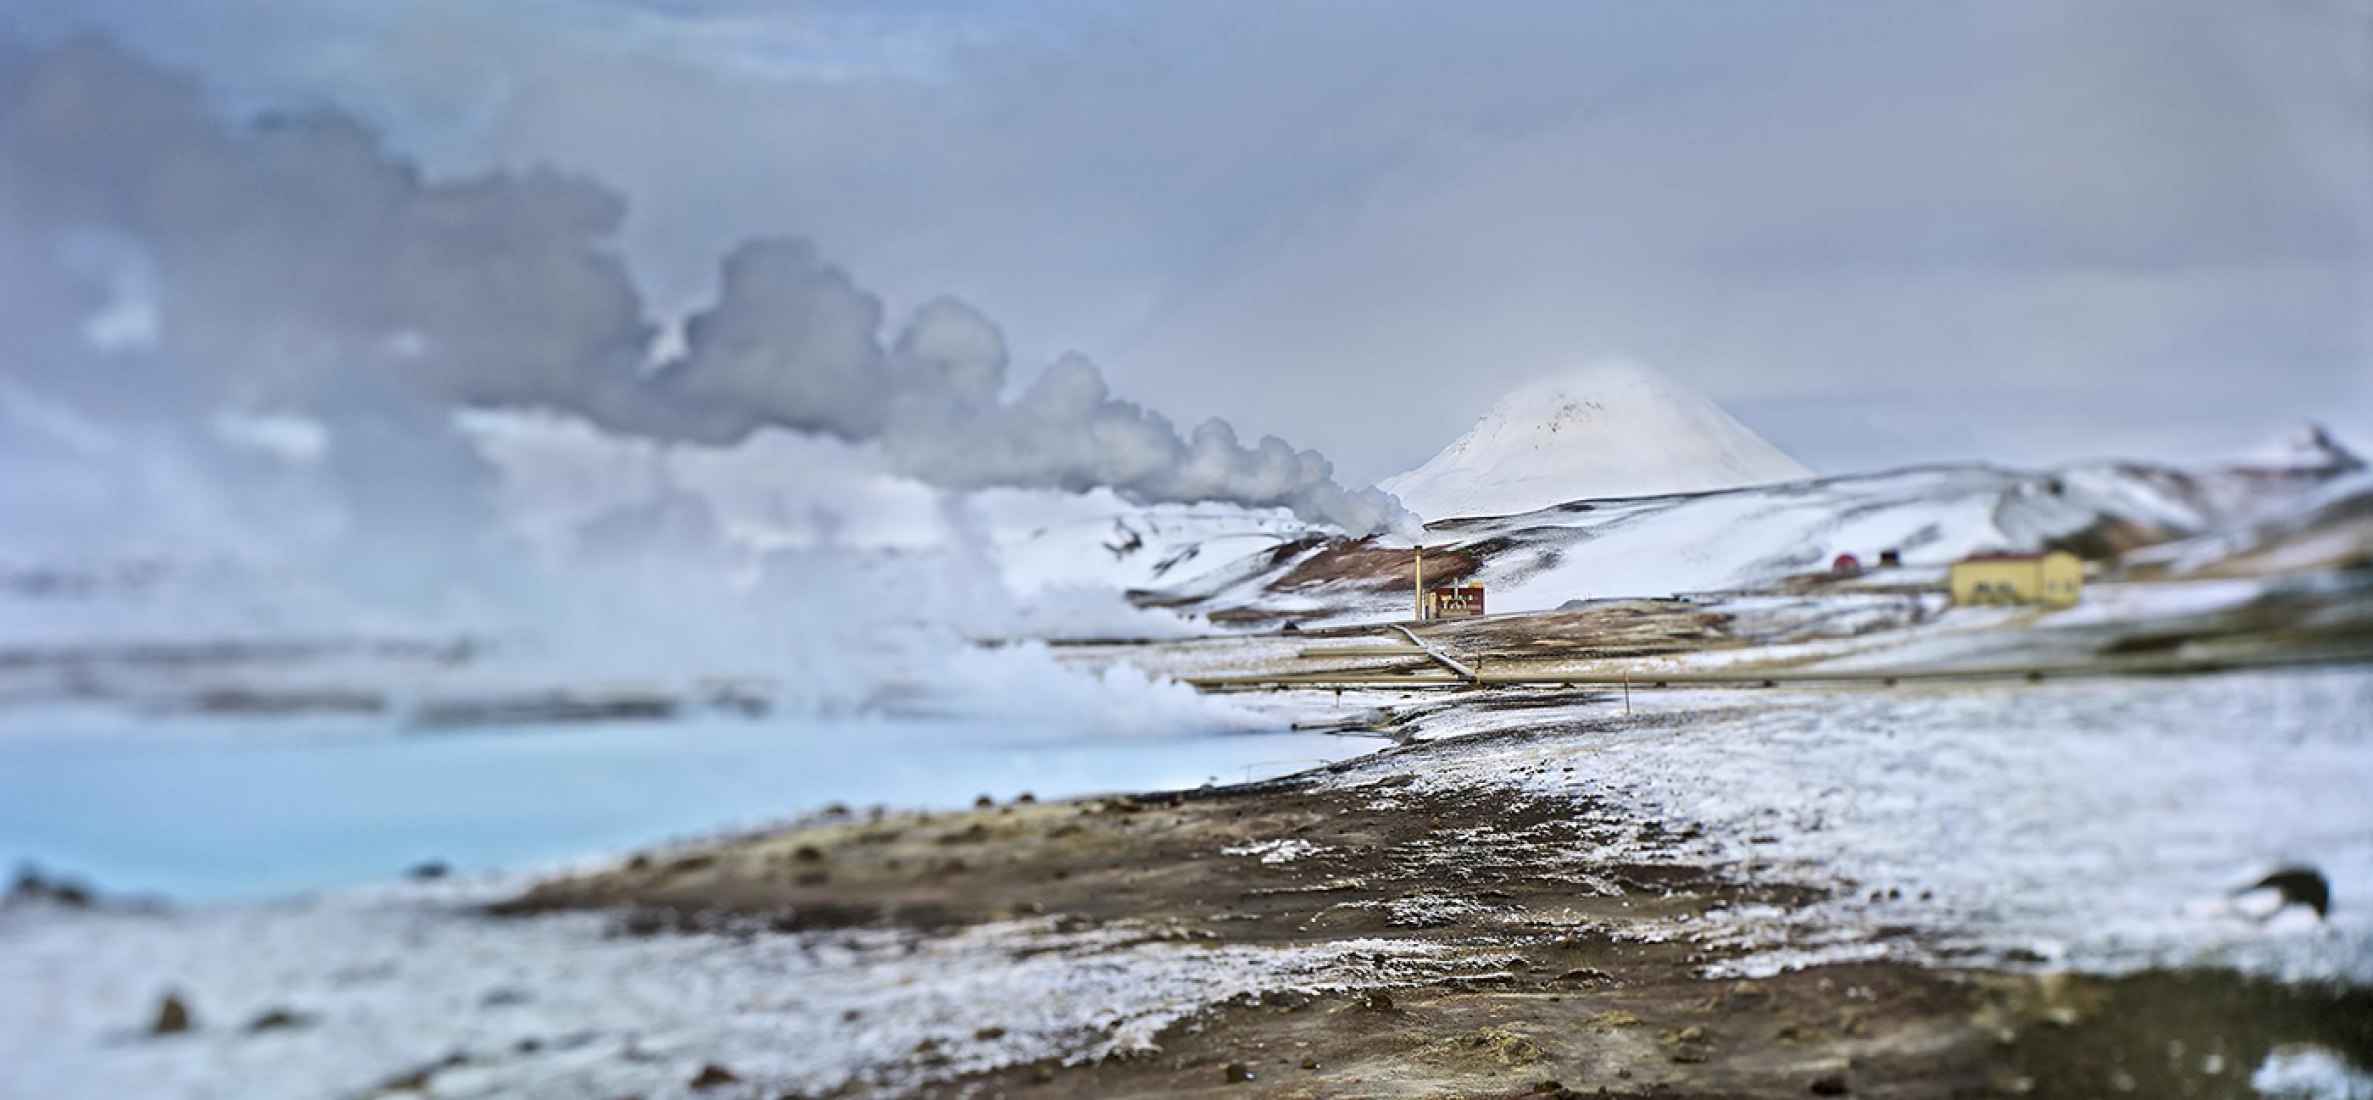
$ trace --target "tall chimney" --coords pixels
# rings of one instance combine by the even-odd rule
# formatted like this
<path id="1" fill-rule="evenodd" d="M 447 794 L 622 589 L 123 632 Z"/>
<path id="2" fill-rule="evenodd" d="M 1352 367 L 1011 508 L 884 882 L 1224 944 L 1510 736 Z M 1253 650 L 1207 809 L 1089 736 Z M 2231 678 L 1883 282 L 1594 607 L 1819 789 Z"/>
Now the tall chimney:
<path id="1" fill-rule="evenodd" d="M 1423 580 L 1422 545 L 1418 545 L 1415 549 L 1414 589 L 1415 601 L 1415 618 L 1422 621 L 1426 618 L 1425 595 Z"/>

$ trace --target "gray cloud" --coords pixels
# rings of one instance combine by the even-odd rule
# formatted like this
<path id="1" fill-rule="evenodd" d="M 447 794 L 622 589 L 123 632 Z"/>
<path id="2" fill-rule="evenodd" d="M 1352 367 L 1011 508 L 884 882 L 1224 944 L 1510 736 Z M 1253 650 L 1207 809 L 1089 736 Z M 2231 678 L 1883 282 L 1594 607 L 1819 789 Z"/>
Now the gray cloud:
<path id="1" fill-rule="evenodd" d="M 865 273 L 892 316 L 949 289 L 1007 322 L 1022 362 L 1086 348 L 1133 394 L 1166 410 L 1230 410 L 1236 423 L 1315 444 L 1365 478 L 1418 461 L 1506 389 L 1566 363 L 1619 352 L 1660 364 L 1832 468 L 1934 458 L 1900 413 L 1951 408 L 1974 387 L 1990 397 L 1966 444 L 1998 460 L 2041 461 L 2113 450 L 2177 457 L 2241 445 L 2309 412 L 2373 433 L 2373 11 L 2357 0 L 2142 5 L 1981 2 L 1918 6 L 1302 4 L 1112 10 L 1050 1 L 1007 16 L 852 18 L 841 8 L 554 3 L 544 19 L 445 0 L 403 6 L 239 0 L 181 17 L 126 0 L 90 0 L 77 13 L 19 0 L 20 22 L 99 22 L 223 79 L 243 102 L 354 102 L 439 172 L 549 160 L 597 171 L 636 200 L 619 239 L 661 313 L 700 308 L 716 256 L 752 233 L 796 225 Z"/>
<path id="2" fill-rule="evenodd" d="M 614 244 L 626 205 L 600 183 L 544 169 L 433 180 L 383 150 L 365 126 L 334 112 L 278 117 L 250 129 L 220 121 L 193 84 L 88 38 L 0 63 L 0 205 L 8 232 L 0 285 L 26 288 L 27 300 L 0 303 L 11 374 L 114 423 L 152 430 L 220 410 L 308 413 L 332 424 L 331 467 L 385 525 L 407 531 L 466 530 L 477 478 L 449 420 L 462 407 L 545 407 L 658 438 L 730 443 L 766 426 L 882 442 L 897 468 L 940 485 L 1115 489 L 1151 501 L 1215 500 L 1291 507 L 1306 518 L 1367 534 L 1406 520 L 1387 495 L 1343 490 L 1324 458 L 1271 439 L 1247 449 L 1217 420 L 1184 439 L 1162 416 L 1111 396 L 1094 365 L 1066 356 L 1009 406 L 1001 400 L 1007 358 L 1001 334 L 981 313 L 952 299 L 929 302 L 886 347 L 883 303 L 801 240 L 763 239 L 739 245 L 724 259 L 717 299 L 685 320 L 681 354 L 651 363 L 655 327 Z M 144 319 L 109 323 L 127 334 L 94 339 L 89 318 L 127 310 Z"/>

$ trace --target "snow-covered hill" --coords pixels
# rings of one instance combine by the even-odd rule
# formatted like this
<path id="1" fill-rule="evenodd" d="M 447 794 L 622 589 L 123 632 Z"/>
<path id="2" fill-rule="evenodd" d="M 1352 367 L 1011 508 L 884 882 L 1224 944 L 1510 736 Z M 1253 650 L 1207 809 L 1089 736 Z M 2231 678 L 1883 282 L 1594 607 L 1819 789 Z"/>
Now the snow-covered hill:
<path id="1" fill-rule="evenodd" d="M 1811 472 L 1704 398 L 1654 369 L 1616 360 L 1549 377 L 1507 395 L 1475 426 L 1423 465 L 1379 484 L 1428 520 L 1517 514 L 1568 501 L 1707 491 L 1803 479 Z"/>
<path id="2" fill-rule="evenodd" d="M 2324 510 L 2362 476 L 2362 461 L 2320 434 L 2321 457 L 2294 450 L 2294 460 L 2275 465 L 2258 458 L 2190 469 L 2126 463 L 2089 463 L 2036 472 L 1977 465 L 1938 466 L 1711 492 L 1568 502 L 1520 514 L 1447 520 L 1429 524 L 1428 577 L 1479 579 L 1494 613 L 1551 609 L 1576 599 L 1655 596 L 1763 587 L 1796 575 L 1822 571 L 1841 552 L 1872 562 L 1882 550 L 1898 550 L 1908 579 L 1937 580 L 1943 565 L 1974 552 L 2068 546 L 2091 560 L 2212 532 L 2245 530 Z M 1408 553 L 1361 540 L 1287 545 L 1203 578 L 1172 579 L 1157 597 L 1163 603 L 1246 625 L 1291 619 L 1309 623 L 1373 619 L 1402 614 L 1409 599 Z"/>

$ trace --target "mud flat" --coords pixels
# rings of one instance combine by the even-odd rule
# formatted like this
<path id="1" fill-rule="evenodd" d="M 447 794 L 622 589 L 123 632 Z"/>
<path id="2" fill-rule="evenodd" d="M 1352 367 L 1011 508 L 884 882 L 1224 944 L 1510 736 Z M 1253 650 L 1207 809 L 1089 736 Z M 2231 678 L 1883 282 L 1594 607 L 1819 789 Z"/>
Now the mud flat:
<path id="1" fill-rule="evenodd" d="M 1298 952 L 1334 962 L 1279 972 L 1221 1001 L 1186 1005 L 1147 1035 L 1110 1036 L 1086 1018 L 1055 1043 L 1002 1059 L 964 1055 L 1002 1029 L 921 1041 L 892 1064 L 850 1078 L 826 1094 L 957 1096 L 1273 1095 L 1278 1096 L 2247 1096 L 2292 1071 L 2360 1085 L 2373 1070 L 2373 995 L 2342 985 L 2273 982 L 2218 970 L 2154 971 L 2092 979 L 2034 966 L 1946 965 L 1880 949 L 1792 967 L 1744 967 L 1766 931 L 1841 900 L 1837 884 L 1814 886 L 1683 861 L 1694 837 L 1587 799 L 1506 785 L 1446 789 L 1419 779 L 1507 741 L 1588 734 L 1569 722 L 1562 730 L 1489 733 L 1405 747 L 1272 783 L 1054 804 L 1012 803 L 945 815 L 829 815 L 783 832 L 640 856 L 615 869 L 545 882 L 494 911 L 515 916 L 597 910 L 624 936 L 905 934 L 925 941 L 1032 920 L 1077 938 L 1049 942 L 1081 967 L 1107 966 L 1115 946 L 1157 947 L 1186 962 L 1244 951 Z M 754 1096 L 786 1094 L 756 1076 L 732 1084 Z M 1908 925 L 1877 930 L 1879 943 L 1924 935 Z"/>

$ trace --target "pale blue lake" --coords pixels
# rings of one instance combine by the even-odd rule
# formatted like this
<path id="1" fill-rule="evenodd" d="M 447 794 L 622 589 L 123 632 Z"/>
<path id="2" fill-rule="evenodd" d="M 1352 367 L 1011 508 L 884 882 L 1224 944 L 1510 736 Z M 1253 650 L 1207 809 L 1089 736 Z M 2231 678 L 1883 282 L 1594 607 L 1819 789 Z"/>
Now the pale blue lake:
<path id="1" fill-rule="evenodd" d="M 21 717 L 0 733 L 0 869 L 23 862 L 89 882 L 108 894 L 158 894 L 175 901 L 251 900 L 391 879 L 428 860 L 449 863 L 457 873 L 530 871 L 680 838 L 778 820 L 838 802 L 853 807 L 956 808 L 984 793 L 1003 801 L 1028 790 L 1041 798 L 1189 787 L 1277 776 L 1375 749 L 1379 741 L 1311 732 L 1120 738 L 951 720 L 841 719 L 712 720 L 408 733 L 381 728 L 172 721 L 72 722 L 28 729 Z"/>

